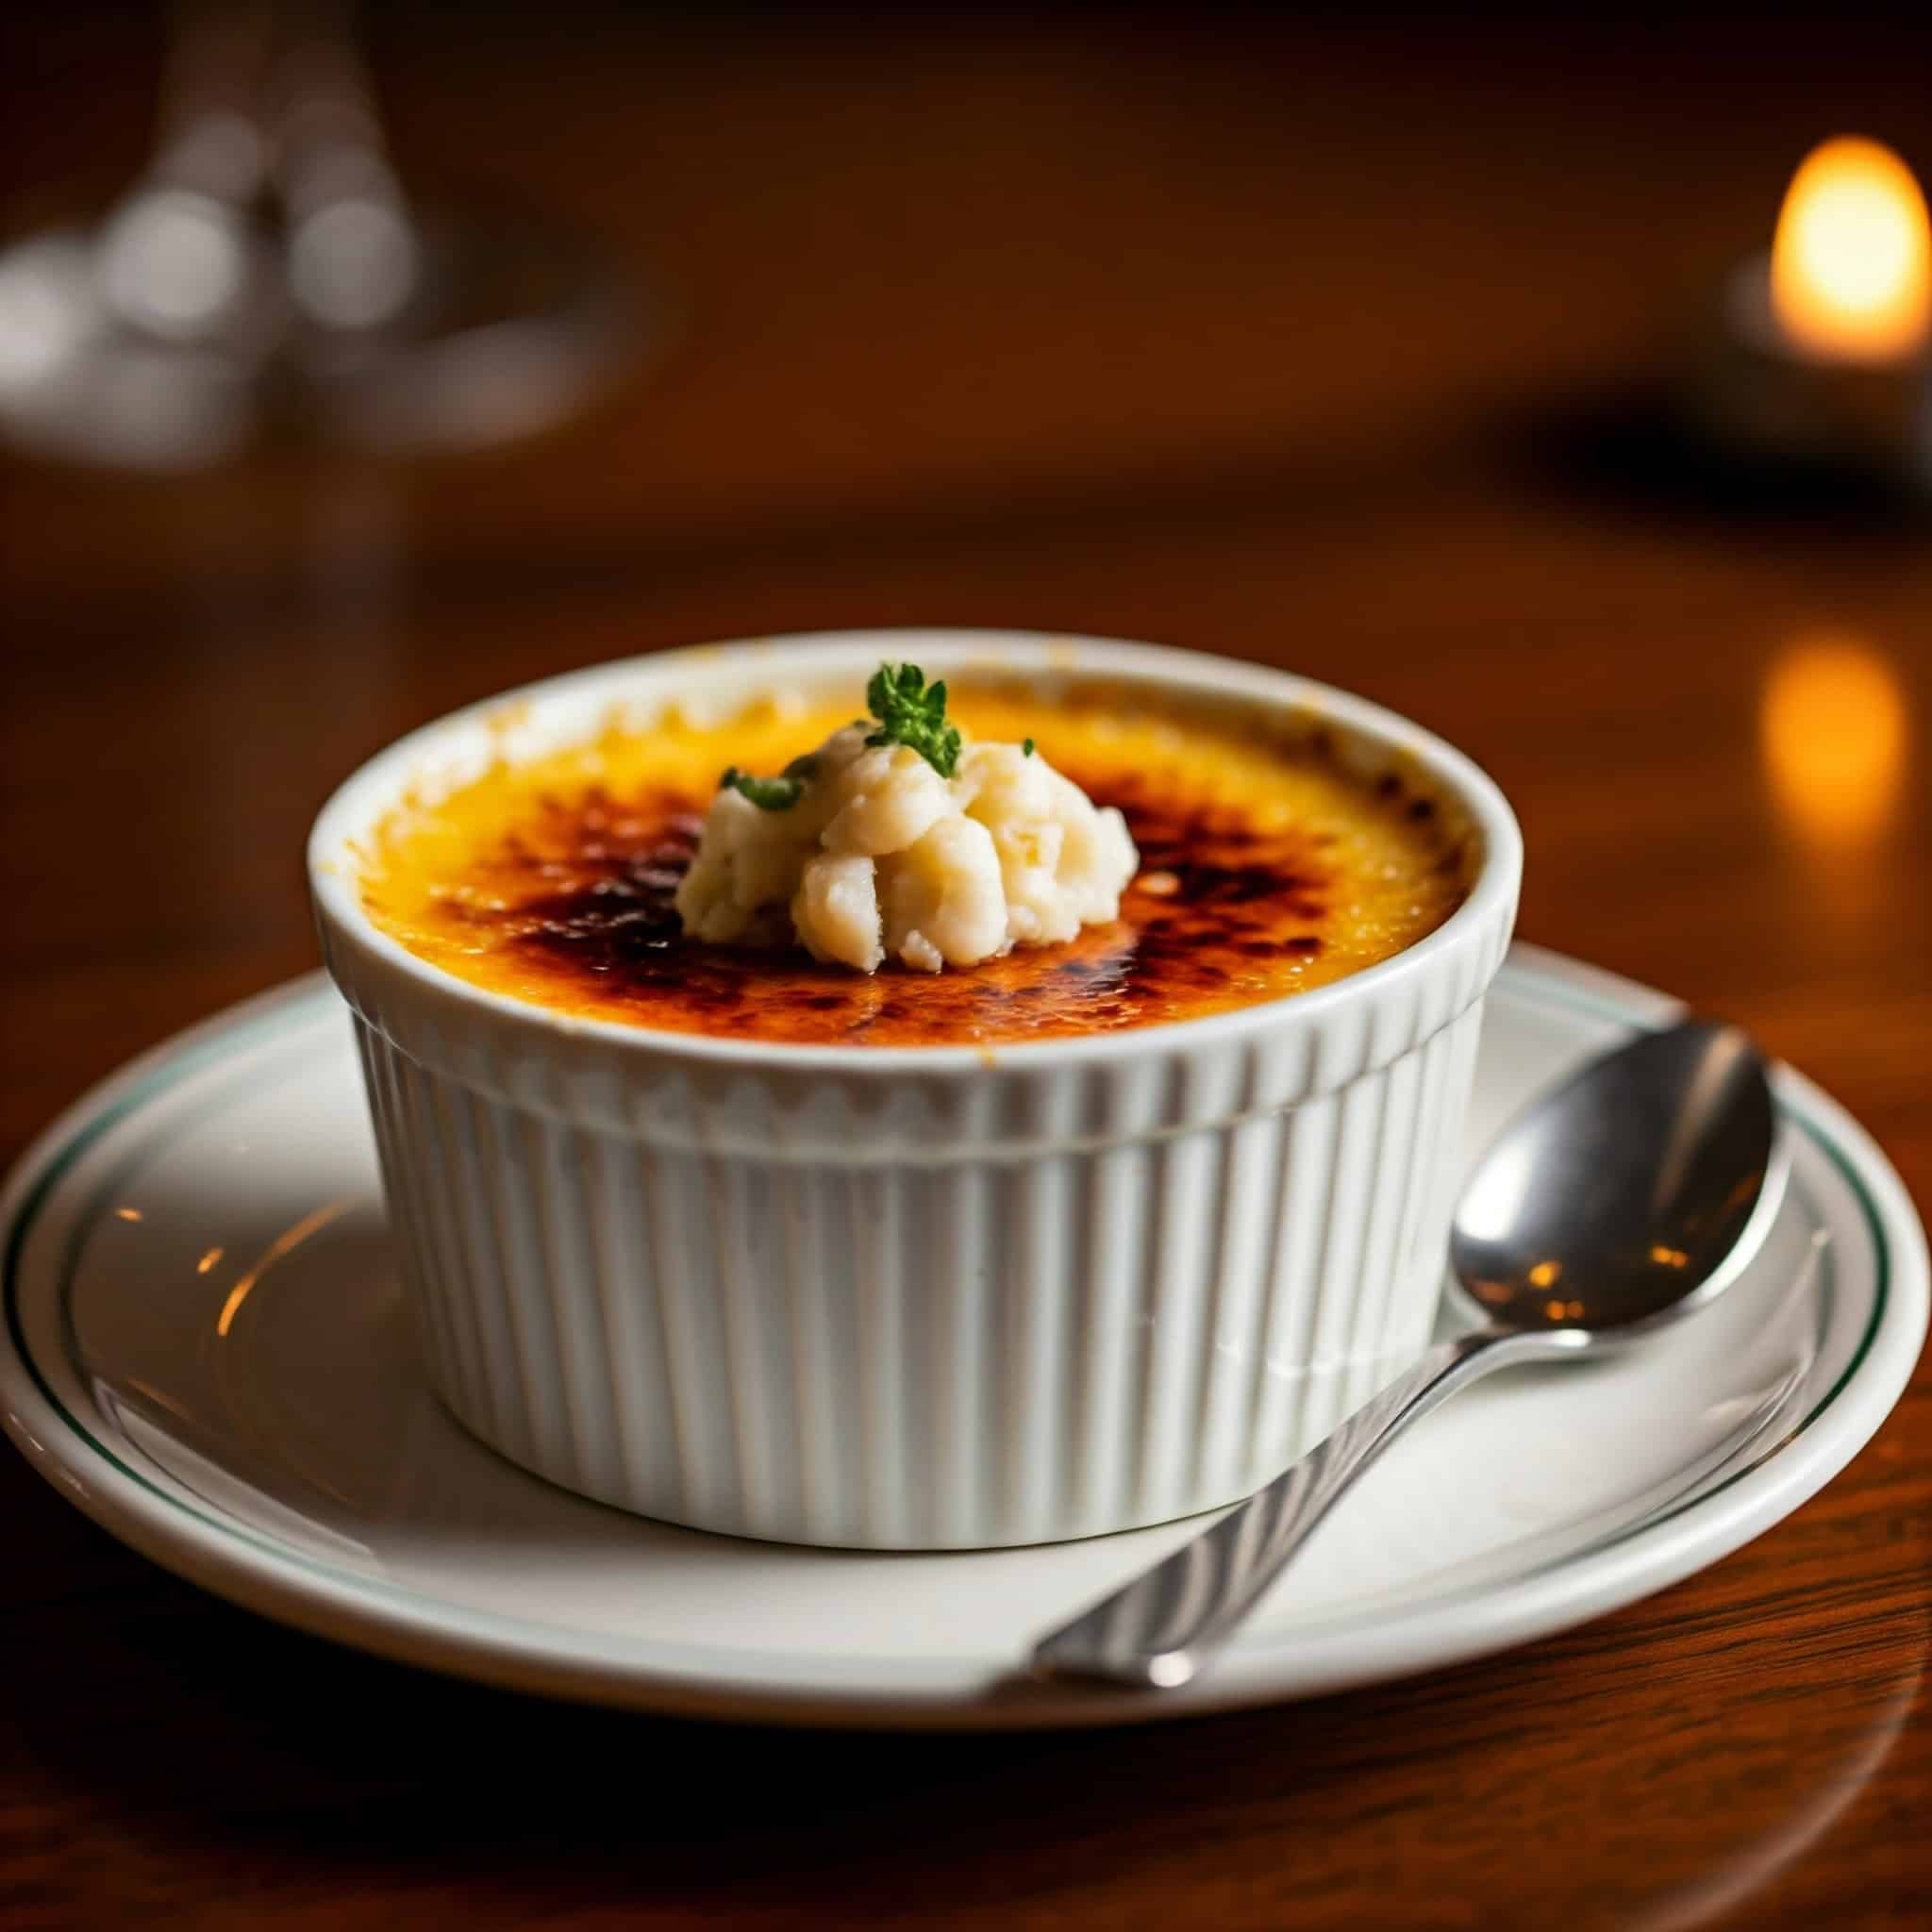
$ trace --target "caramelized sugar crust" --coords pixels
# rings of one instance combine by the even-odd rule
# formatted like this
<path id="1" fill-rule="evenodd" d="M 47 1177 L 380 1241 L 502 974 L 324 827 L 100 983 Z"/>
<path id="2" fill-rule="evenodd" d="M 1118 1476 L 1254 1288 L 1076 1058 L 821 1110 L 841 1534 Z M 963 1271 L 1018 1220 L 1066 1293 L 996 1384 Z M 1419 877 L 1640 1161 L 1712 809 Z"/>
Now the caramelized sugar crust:
<path id="1" fill-rule="evenodd" d="M 972 737 L 1016 741 L 1025 738 L 1098 803 L 1122 808 L 1142 858 L 1116 921 L 1075 941 L 930 976 L 891 963 L 871 975 L 812 962 L 803 952 L 742 952 L 687 941 L 671 903 L 723 767 L 774 771 L 859 713 L 859 703 L 801 712 L 766 703 L 714 727 L 670 716 L 641 731 L 615 726 L 594 743 L 522 767 L 504 766 L 434 806 L 405 805 L 380 830 L 361 874 L 370 916 L 420 956 L 470 982 L 565 1013 L 752 1041 L 977 1046 L 1104 1033 L 1227 1010 L 1324 985 L 1391 956 L 1437 927 L 1466 896 L 1474 841 L 1399 770 L 1365 781 L 1344 771 L 1318 726 L 1294 734 L 1252 714 L 1181 716 L 1123 692 L 1078 687 L 1054 695 L 989 687 L 955 692 L 954 713 Z"/>

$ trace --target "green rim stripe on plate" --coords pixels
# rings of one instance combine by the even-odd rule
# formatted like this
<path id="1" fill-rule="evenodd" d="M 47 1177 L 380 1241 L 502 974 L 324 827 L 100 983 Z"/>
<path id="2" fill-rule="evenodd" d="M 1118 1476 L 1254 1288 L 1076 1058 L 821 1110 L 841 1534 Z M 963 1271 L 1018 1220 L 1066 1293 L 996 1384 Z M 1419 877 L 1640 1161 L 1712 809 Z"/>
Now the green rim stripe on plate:
<path id="1" fill-rule="evenodd" d="M 279 1561 L 365 1593 L 415 1605 L 442 1601 L 366 1574 L 320 1562 L 293 1546 L 258 1534 L 225 1516 L 211 1515 L 148 1477 L 96 1437 L 59 1397 L 29 1349 L 19 1302 L 20 1264 L 31 1229 L 60 1181 L 102 1137 L 195 1073 L 230 1057 L 260 1038 L 309 1021 L 323 1006 L 336 1006 L 334 991 L 323 987 L 168 1058 L 50 1155 L 8 1228 L 3 1264 L 7 1335 L 36 1389 L 66 1427 L 103 1461 L 146 1492 L 206 1527 Z M 1882 1219 L 1856 1166 L 1823 1125 L 1803 1109 L 1780 1098 L 1782 1114 L 1798 1124 L 1835 1167 L 1860 1206 L 1874 1251 L 1874 1289 L 1871 1316 L 1843 1371 L 1811 1410 L 1778 1443 L 1774 1455 L 1826 1412 L 1854 1379 L 1882 1327 L 1891 1271 Z M 1613 1001 L 1554 981 L 1534 967 L 1506 965 L 1495 991 L 1630 1028 L 1652 1024 Z M 1761 1466 L 1762 1458 L 1676 1506 L 1555 1559 L 1551 1568 L 1564 1567 L 1702 1507 Z M 70 1242 L 56 1298 L 64 1308 L 82 1242 Z M 543 1631 L 556 1627 L 476 1611 L 490 1623 Z M 652 1655 L 666 1656 L 678 1646 L 657 1644 Z"/>

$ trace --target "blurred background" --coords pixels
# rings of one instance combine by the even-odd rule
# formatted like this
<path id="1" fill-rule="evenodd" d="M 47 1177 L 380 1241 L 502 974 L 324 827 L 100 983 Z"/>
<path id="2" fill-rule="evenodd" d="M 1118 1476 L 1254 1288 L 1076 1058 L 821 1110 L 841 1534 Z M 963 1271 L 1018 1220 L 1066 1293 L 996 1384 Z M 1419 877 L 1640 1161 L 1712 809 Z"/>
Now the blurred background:
<path id="1" fill-rule="evenodd" d="M 1932 581 L 1916 475 L 1924 332 L 1842 358 L 1740 317 L 1734 282 L 1769 247 L 1793 169 L 1823 138 L 1858 133 L 1932 168 L 1927 32 L 1872 15 L 1554 21 L 1531 10 L 851 8 L 603 5 L 102 7 L 13 8 L 0 86 L 8 154 L 0 271 L 0 893 L 7 931 L 8 1155 L 78 1085 L 175 1025 L 311 963 L 299 849 L 313 808 L 361 757 L 456 703 L 587 661 L 712 637 L 868 624 L 993 624 L 1132 635 L 1268 660 L 1356 689 L 1420 718 L 1487 763 L 1519 805 L 1530 846 L 1523 933 L 1734 1014 L 1840 1091 L 1910 1163 L 1931 1030 L 1924 748 Z M 293 228 L 347 202 L 345 269 L 291 274 Z M 200 194 L 216 228 L 155 226 Z M 130 329 L 161 362 L 124 368 Z"/>

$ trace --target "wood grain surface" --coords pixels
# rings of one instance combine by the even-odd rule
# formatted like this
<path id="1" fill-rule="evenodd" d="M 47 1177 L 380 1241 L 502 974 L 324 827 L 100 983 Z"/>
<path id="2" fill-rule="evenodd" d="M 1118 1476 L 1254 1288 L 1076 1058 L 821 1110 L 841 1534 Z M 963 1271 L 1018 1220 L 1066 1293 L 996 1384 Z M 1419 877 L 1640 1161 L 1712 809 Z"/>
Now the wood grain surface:
<path id="1" fill-rule="evenodd" d="M 1924 524 L 1868 495 L 1789 491 L 1703 467 L 1663 439 L 1643 400 L 1729 259 L 1766 239 L 1784 175 L 1811 140 L 1849 127 L 1892 139 L 1926 169 L 1925 35 L 1864 22 L 1597 27 L 1223 15 L 623 13 L 531 8 L 382 11 L 371 45 L 408 178 L 427 192 L 510 195 L 575 224 L 672 295 L 675 325 L 618 394 L 572 426 L 520 449 L 389 467 L 285 449 L 216 475 L 162 481 L 0 462 L 0 916 L 6 927 L 0 1153 L 9 1158 L 77 1091 L 175 1028 L 314 962 L 298 856 L 308 817 L 338 777 L 397 732 L 502 686 L 621 653 L 765 630 L 917 622 L 1014 624 L 1158 639 L 1289 665 L 1398 707 L 1470 750 L 1516 800 L 1530 850 L 1522 932 L 1741 1020 L 1865 1121 L 1922 1200 L 1932 1197 L 1932 558 Z M 338 1653 L 208 1599 L 123 1551 L 8 1456 L 0 1459 L 0 1924 L 25 1926 L 1874 1926 L 1932 1924 L 1932 1378 L 1925 1372 L 1854 1467 L 1787 1523 L 1699 1577 L 1569 1636 L 1421 1682 L 1141 1733 L 931 1740 L 733 1731 L 552 1707 Z M 141 158 L 160 23 L 85 7 L 13 25 L 0 79 L 10 230 L 109 194 Z"/>

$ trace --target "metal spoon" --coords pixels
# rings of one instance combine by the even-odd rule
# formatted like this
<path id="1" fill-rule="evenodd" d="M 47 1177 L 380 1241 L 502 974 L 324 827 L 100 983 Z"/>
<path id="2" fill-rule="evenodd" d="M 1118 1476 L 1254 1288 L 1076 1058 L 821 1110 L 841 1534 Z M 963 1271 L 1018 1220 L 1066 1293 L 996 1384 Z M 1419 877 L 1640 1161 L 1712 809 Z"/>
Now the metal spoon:
<path id="1" fill-rule="evenodd" d="M 1534 1359 L 1578 1360 L 1621 1347 L 1706 1306 L 1741 1273 L 1774 1221 L 1788 1173 L 1764 1061 L 1740 1029 L 1694 1020 L 1640 1038 L 1591 1063 L 1512 1122 L 1466 1184 L 1452 1224 L 1451 1264 L 1483 1325 L 1441 1342 L 1284 1473 L 1172 1555 L 1042 1640 L 1032 1656 L 1036 1673 L 1163 1689 L 1186 1684 L 1221 1647 L 1343 1493 L 1393 1438 L 1448 1397 L 1496 1368 Z"/>

